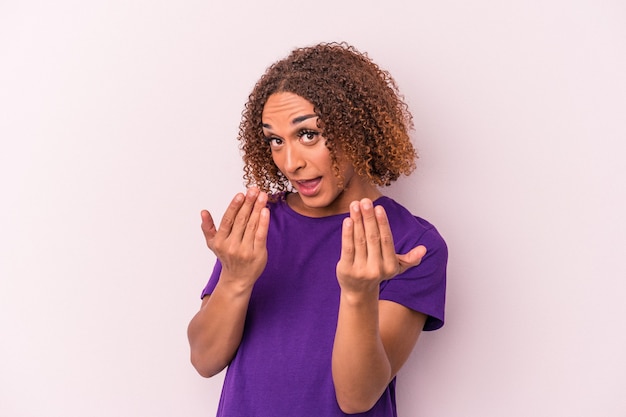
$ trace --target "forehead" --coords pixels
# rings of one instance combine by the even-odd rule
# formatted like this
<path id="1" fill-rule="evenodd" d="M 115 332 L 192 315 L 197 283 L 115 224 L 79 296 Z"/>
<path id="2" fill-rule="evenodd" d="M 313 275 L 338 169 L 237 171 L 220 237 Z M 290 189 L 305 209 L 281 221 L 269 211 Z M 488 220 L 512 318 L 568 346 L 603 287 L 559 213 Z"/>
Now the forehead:
<path id="1" fill-rule="evenodd" d="M 300 116 L 314 114 L 314 106 L 311 102 L 296 94 L 288 92 L 279 92 L 271 95 L 265 103 L 262 114 L 262 119 L 264 124 L 271 124 L 271 121 L 278 122 L 292 121 L 294 119 Z"/>

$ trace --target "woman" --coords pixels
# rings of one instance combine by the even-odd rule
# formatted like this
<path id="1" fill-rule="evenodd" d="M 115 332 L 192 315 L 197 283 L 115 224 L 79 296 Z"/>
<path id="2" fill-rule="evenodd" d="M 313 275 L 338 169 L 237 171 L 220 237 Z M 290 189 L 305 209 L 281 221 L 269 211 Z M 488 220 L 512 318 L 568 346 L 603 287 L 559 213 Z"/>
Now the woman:
<path id="1" fill-rule="evenodd" d="M 395 376 L 408 357 L 422 330 L 433 330 L 443 326 L 447 247 L 435 228 L 380 192 L 379 188 L 414 170 L 416 155 L 408 134 L 412 118 L 391 76 L 351 46 L 333 43 L 298 49 L 269 68 L 255 86 L 246 105 L 239 132 L 248 190 L 235 196 L 217 228 L 209 212 L 202 210 L 202 228 L 208 246 L 219 258 L 204 292 L 200 310 L 191 321 L 188 330 L 192 364 L 202 376 L 209 377 L 228 367 L 218 411 L 218 416 L 340 416 L 358 413 L 367 416 L 396 416 Z"/>

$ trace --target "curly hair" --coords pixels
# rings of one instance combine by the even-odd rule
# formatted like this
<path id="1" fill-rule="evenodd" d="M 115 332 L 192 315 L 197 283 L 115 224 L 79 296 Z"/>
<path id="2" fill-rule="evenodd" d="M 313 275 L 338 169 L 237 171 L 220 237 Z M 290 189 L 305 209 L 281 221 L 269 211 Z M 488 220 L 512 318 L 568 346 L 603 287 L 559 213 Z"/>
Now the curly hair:
<path id="1" fill-rule="evenodd" d="M 401 174 L 408 175 L 414 170 L 417 154 L 410 140 L 409 132 L 413 127 L 412 116 L 391 75 L 377 66 L 366 54 L 345 43 L 332 42 L 293 50 L 287 57 L 271 65 L 253 88 L 243 111 L 238 136 L 244 162 L 244 179 L 247 186 L 254 185 L 267 192 L 276 193 L 291 190 L 290 183 L 273 162 L 271 151 L 264 137 L 262 127 L 262 113 L 266 102 L 273 93 L 286 92 L 296 94 L 312 103 L 329 150 L 335 175 L 342 181 L 336 151 L 341 150 L 342 157 L 352 163 L 357 174 L 369 178 L 374 185 L 385 186 L 398 179 Z"/>

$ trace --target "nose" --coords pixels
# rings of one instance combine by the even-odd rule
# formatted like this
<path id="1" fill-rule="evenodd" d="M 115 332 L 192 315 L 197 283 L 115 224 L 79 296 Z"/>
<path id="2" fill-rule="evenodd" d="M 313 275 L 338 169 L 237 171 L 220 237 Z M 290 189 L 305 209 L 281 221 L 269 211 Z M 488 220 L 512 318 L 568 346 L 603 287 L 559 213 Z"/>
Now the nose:
<path id="1" fill-rule="evenodd" d="M 283 163 L 284 165 L 284 170 L 289 173 L 294 173 L 305 166 L 305 160 L 303 157 L 302 148 L 301 150 L 298 143 L 290 143 L 288 142 L 285 147 L 283 155 L 284 157 Z"/>

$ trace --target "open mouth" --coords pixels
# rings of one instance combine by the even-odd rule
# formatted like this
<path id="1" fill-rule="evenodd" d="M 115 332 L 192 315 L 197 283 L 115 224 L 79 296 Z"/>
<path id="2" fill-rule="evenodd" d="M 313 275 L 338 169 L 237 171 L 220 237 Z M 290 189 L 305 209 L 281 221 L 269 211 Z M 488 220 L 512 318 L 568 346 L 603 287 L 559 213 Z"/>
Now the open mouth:
<path id="1" fill-rule="evenodd" d="M 321 182 L 322 177 L 318 177 L 316 178 L 307 180 L 303 180 L 295 181 L 296 187 L 299 193 L 306 196 L 310 196 L 314 195 L 317 191 Z"/>

